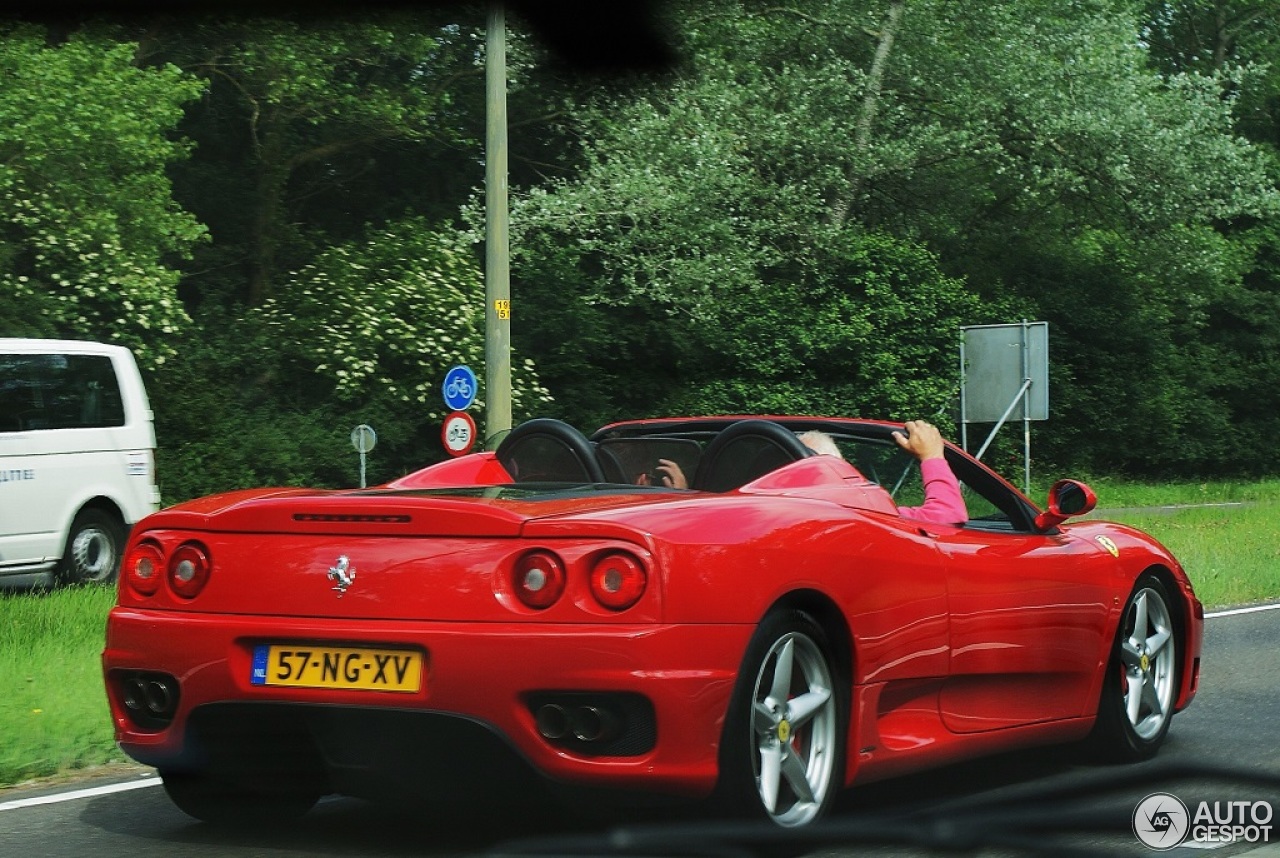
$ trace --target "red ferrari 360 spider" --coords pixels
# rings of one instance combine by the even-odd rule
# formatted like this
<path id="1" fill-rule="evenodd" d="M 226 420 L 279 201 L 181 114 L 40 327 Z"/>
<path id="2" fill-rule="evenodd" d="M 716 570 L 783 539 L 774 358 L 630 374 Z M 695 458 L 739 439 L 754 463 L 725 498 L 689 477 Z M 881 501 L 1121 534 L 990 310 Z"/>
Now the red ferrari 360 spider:
<path id="1" fill-rule="evenodd" d="M 208 497 L 160 511 L 141 522 L 131 535 L 107 632 L 104 673 L 117 739 L 127 755 L 158 768 L 171 799 L 186 812 L 207 819 L 298 815 L 328 792 L 375 797 L 417 789 L 448 793 L 511 782 L 518 774 L 598 796 L 610 789 L 716 801 L 790 827 L 820 818 L 841 787 L 1017 747 L 1084 740 L 1110 758 L 1139 759 L 1153 754 L 1197 689 L 1204 611 L 1178 561 L 1155 540 L 1129 527 L 1088 519 L 1064 524 L 1095 505 L 1089 488 L 1072 480 L 1055 484 L 1042 511 L 997 474 L 952 445 L 945 457 L 963 487 L 969 520 L 943 526 L 903 515 L 922 493 L 917 465 L 890 436 L 901 425 L 853 419 L 723 417 L 632 421 L 605 426 L 589 438 L 561 421 L 541 419 L 518 425 L 494 451 L 461 456 L 368 491 L 253 490 Z M 834 437 L 842 455 L 815 455 L 796 435 L 816 428 Z M 691 487 L 672 488 L 654 472 L 660 459 L 678 465 Z"/>

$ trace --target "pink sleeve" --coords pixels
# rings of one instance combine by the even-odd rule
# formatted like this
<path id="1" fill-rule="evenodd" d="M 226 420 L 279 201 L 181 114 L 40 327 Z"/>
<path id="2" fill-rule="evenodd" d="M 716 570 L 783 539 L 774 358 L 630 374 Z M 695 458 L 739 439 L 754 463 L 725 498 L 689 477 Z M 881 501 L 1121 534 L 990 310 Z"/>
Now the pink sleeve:
<path id="1" fill-rule="evenodd" d="M 899 507 L 899 512 L 902 516 L 928 522 L 956 525 L 962 524 L 969 518 L 957 479 L 944 459 L 927 459 L 921 462 L 921 475 L 924 485 L 925 503 L 918 507 Z"/>

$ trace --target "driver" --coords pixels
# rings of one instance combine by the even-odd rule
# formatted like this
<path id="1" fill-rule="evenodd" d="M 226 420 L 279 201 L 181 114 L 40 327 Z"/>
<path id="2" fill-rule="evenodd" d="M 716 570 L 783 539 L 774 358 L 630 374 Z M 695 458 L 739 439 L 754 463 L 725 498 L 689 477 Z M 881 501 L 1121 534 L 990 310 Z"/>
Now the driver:
<path id="1" fill-rule="evenodd" d="M 641 485 L 660 485 L 669 488 L 685 489 L 689 488 L 687 479 L 679 465 L 674 460 L 659 458 L 657 464 L 652 473 L 641 474 L 637 481 Z"/>
<path id="2" fill-rule="evenodd" d="M 904 431 L 893 431 L 893 437 L 900 447 L 919 460 L 922 479 L 924 484 L 925 503 L 917 507 L 898 507 L 902 516 L 926 522 L 954 525 L 963 524 L 969 517 L 957 479 L 945 459 L 945 447 L 940 431 L 927 421 L 914 420 L 904 423 Z M 819 454 L 842 456 L 831 436 L 815 430 L 803 433 L 799 439 Z"/>
<path id="3" fill-rule="evenodd" d="M 925 502 L 919 507 L 900 507 L 899 512 L 904 516 L 928 522 L 961 526 L 968 518 L 968 514 L 958 481 L 945 459 L 945 446 L 938 428 L 925 421 L 907 421 L 904 426 L 905 432 L 894 431 L 893 436 L 901 448 L 918 459 L 924 486 Z"/>

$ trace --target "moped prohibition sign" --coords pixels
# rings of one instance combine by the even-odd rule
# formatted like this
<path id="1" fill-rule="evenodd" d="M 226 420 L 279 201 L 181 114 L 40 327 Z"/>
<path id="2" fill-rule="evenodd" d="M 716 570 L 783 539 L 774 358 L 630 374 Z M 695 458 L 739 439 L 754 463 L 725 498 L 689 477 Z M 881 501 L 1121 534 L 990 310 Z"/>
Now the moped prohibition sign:
<path id="1" fill-rule="evenodd" d="M 459 456 L 469 452 L 474 444 L 477 432 L 477 428 L 473 418 L 466 412 L 456 411 L 446 416 L 443 422 L 442 431 L 442 439 L 446 450 L 450 455 Z"/>

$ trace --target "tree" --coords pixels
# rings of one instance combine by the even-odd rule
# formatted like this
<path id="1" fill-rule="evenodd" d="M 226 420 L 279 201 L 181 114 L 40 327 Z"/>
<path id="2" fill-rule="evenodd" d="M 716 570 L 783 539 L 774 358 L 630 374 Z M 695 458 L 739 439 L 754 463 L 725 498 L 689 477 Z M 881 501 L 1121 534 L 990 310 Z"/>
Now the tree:
<path id="1" fill-rule="evenodd" d="M 1240 467 L 1232 452 L 1243 438 L 1221 400 L 1224 351 L 1208 347 L 1214 304 L 1235 302 L 1248 262 L 1222 231 L 1223 225 L 1276 216 L 1277 197 L 1265 154 L 1235 134 L 1236 103 L 1222 75 L 1188 69 L 1155 74 L 1139 38 L 1143 23 L 1125 3 L 1087 5 L 1005 4 L 946 8 L 952 24 L 942 28 L 944 51 L 930 43 L 932 77 L 914 96 L 951 125 L 981 131 L 970 150 L 943 160 L 934 175 L 915 173 L 908 187 L 891 195 L 923 202 L 932 210 L 930 240 L 951 272 L 962 272 L 984 296 L 1020 296 L 1051 324 L 1051 360 L 1055 365 L 1053 407 L 1038 449 L 1063 464 L 1154 473 Z M 1145 434 L 1159 425 L 1159 438 L 1137 447 L 1117 446 L 1113 438 Z M 994 40 L 1021 48 L 997 56 Z M 1108 426 L 1115 435 L 1096 433 L 1096 426 Z"/>
<path id="2" fill-rule="evenodd" d="M 1145 4 L 1143 35 L 1153 65 L 1162 72 L 1172 74 L 1193 71 L 1208 74 L 1222 73 L 1231 67 L 1263 62 L 1274 55 L 1280 35 L 1280 22 L 1276 21 L 1274 3 L 1263 0 L 1150 0 Z"/>
<path id="3" fill-rule="evenodd" d="M 180 354 L 147 382 L 157 407 L 161 486 L 167 503 L 227 489 L 265 485 L 355 486 L 357 465 L 348 435 L 361 422 L 374 426 L 379 442 L 369 461 L 369 481 L 378 484 L 444 458 L 440 429 L 445 412 L 440 387 L 448 367 L 465 362 L 484 378 L 484 287 L 467 234 L 410 217 L 374 230 L 360 239 L 332 247 L 282 281 L 276 296 L 244 314 L 211 303 L 198 309 L 194 329 L 179 342 Z M 513 407 L 520 419 L 542 413 L 551 403 L 529 359 L 513 361 Z M 483 414 L 483 390 L 476 406 Z"/>
<path id="4" fill-rule="evenodd" d="M 411 218 L 374 231 L 363 240 L 330 248 L 282 283 L 279 293 L 250 314 L 264 324 L 275 342 L 283 376 L 318 386 L 324 397 L 360 407 L 375 407 L 418 429 L 426 425 L 439 425 L 448 411 L 441 400 L 440 383 L 449 367 L 460 362 L 482 368 L 484 357 L 484 284 L 466 234 Z M 513 411 L 527 417 L 550 401 L 547 392 L 539 383 L 531 361 L 513 361 Z"/>
<path id="5" fill-rule="evenodd" d="M 188 321 L 174 290 L 180 276 L 176 266 L 206 234 L 202 226 L 174 202 L 165 168 L 185 157 L 190 147 L 172 136 L 184 105 L 202 91 L 202 85 L 170 65 L 139 70 L 133 64 L 133 48 L 89 29 L 77 32 L 61 43 L 51 43 L 43 27 L 10 24 L 0 29 L 0 149 L 0 294 L 8 296 L 5 317 L 10 332 L 111 339 L 132 346 L 144 363 L 160 362 L 172 352 L 164 339 Z"/>
<path id="6" fill-rule="evenodd" d="M 482 114 L 482 70 L 475 28 L 457 24 L 446 9 L 384 9 L 294 18 L 284 16 L 201 18 L 149 31 L 140 53 L 145 62 L 169 61 L 208 81 L 208 96 L 190 110 L 183 129 L 201 142 L 191 163 L 178 177 L 178 193 L 220 239 L 199 261 L 186 285 L 192 298 L 213 297 L 260 305 L 274 294 L 280 274 L 300 267 L 328 244 L 354 239 L 368 224 L 393 220 L 412 210 L 437 218 L 451 216 L 479 175 L 477 138 Z"/>
<path id="7" fill-rule="evenodd" d="M 579 108 L 583 158 L 576 176 L 530 188 L 514 209 L 521 289 L 560 297 L 551 315 L 590 321 L 576 329 L 607 331 L 617 353 L 648 357 L 612 401 L 716 408 L 782 401 L 902 414 L 933 412 L 953 382 L 954 325 L 1042 317 L 1051 322 L 1054 361 L 1099 360 L 1098 373 L 1058 371 L 1047 448 L 1063 460 L 1158 470 L 1193 448 L 1199 466 L 1219 465 L 1230 443 L 1195 441 L 1220 388 L 1186 358 L 1210 356 L 1201 345 L 1212 304 L 1230 300 L 1244 270 L 1239 252 L 1215 233 L 1216 223 L 1275 216 L 1277 199 L 1264 154 L 1234 134 L 1234 105 L 1218 78 L 1189 71 L 1163 75 L 1150 71 L 1136 6 L 1122 0 L 1072 4 L 1033 0 L 993 4 L 836 2 L 818 8 L 723 0 L 682 12 L 678 21 L 687 60 L 670 78 L 619 88 Z M 1083 446 L 1081 426 L 1137 427 L 1156 417 L 1167 432 L 1151 451 L 1104 456 L 1105 442 Z M 542 316 L 527 341 L 539 348 L 573 325 Z M 834 400 L 819 392 L 825 380 L 853 376 L 859 384 Z M 553 390 L 568 380 L 554 360 L 541 365 Z M 920 318 L 916 330 L 891 324 L 914 307 Z M 1105 325 L 1108 349 L 1100 351 L 1098 325 Z"/>
<path id="8" fill-rule="evenodd" d="M 949 424 L 959 387 L 955 368 L 960 326 L 989 316 L 960 280 L 945 276 L 927 248 L 880 233 L 843 231 L 837 244 L 817 243 L 787 269 L 771 271 L 768 286 L 727 292 L 705 338 L 699 359 L 686 369 L 687 382 L 668 399 L 674 412 L 735 413 L 751 412 L 856 415 L 905 420 L 928 416 Z"/>
<path id="9" fill-rule="evenodd" d="M 1271 464 L 1240 452 L 1263 449 L 1279 428 L 1280 396 L 1259 382 L 1275 364 L 1276 345 L 1280 340 L 1280 273 L 1275 266 L 1280 247 L 1274 212 L 1265 217 L 1240 217 L 1216 222 L 1215 227 L 1238 260 L 1230 286 L 1210 295 L 1199 310 L 1204 328 L 1194 346 L 1201 368 L 1198 387 L 1212 393 L 1214 407 L 1211 421 L 1229 441 L 1219 460 L 1232 469 L 1267 473 Z M 1277 148 L 1280 144 L 1280 29 L 1274 3 L 1263 0 L 1166 0 L 1147 3 L 1144 34 L 1152 67 L 1165 76 L 1195 74 L 1217 82 L 1223 103 L 1231 105 L 1238 131 L 1269 154 L 1273 187 L 1280 178 Z"/>

